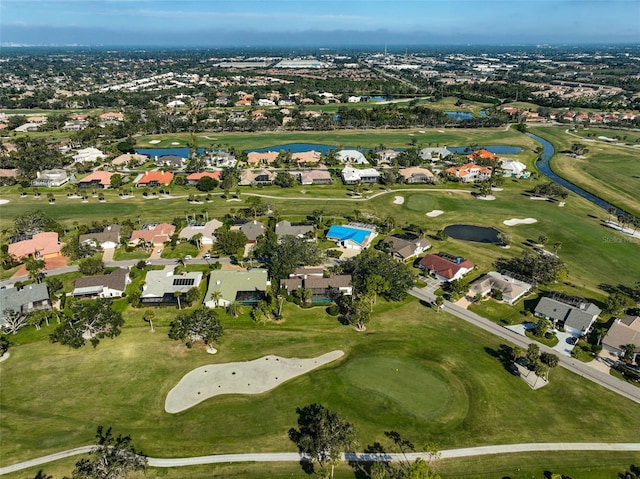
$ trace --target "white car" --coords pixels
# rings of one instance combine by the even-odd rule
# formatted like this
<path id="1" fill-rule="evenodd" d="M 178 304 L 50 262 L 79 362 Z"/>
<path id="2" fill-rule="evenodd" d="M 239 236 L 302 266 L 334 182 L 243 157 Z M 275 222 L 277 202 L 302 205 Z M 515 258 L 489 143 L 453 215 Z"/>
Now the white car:
<path id="1" fill-rule="evenodd" d="M 162 248 L 157 250 L 157 254 L 161 254 L 163 250 Z"/>

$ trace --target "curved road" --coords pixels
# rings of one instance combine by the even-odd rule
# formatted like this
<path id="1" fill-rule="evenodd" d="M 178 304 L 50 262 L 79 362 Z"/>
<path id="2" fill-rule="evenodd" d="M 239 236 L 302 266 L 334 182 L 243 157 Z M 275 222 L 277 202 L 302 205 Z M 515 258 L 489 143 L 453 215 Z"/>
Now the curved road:
<path id="1" fill-rule="evenodd" d="M 566 451 L 623 451 L 640 452 L 640 443 L 525 443 L 517 444 L 497 445 L 455 449 L 441 451 L 437 454 L 439 458 L 444 459 L 471 457 L 485 455 L 545 451 L 549 452 Z M 246 454 L 226 454 L 178 458 L 148 458 L 148 465 L 152 467 L 165 468 L 207 464 L 257 462 L 298 462 L 305 460 L 307 456 L 297 453 L 248 453 Z M 84 446 L 0 468 L 0 475 L 6 474 L 41 465 L 61 459 L 89 453 L 94 446 Z M 397 462 L 403 460 L 414 460 L 418 458 L 429 459 L 433 457 L 428 451 L 403 454 L 390 453 L 382 454 L 354 453 L 342 454 L 342 459 L 347 461 L 368 462 Z"/>
<path id="2" fill-rule="evenodd" d="M 559 365 L 570 371 L 594 382 L 637 403 L 640 403 L 640 388 L 597 370 L 575 359 L 557 354 L 554 350 L 542 344 L 537 343 L 541 352 L 546 352 L 557 355 L 559 359 Z M 497 324 L 477 314 L 467 310 L 446 300 L 443 307 L 445 311 L 509 342 L 525 349 L 533 342 L 526 337 L 516 333 Z M 414 288 L 408 292 L 413 296 L 424 301 L 431 303 L 435 302 L 435 295 Z"/>

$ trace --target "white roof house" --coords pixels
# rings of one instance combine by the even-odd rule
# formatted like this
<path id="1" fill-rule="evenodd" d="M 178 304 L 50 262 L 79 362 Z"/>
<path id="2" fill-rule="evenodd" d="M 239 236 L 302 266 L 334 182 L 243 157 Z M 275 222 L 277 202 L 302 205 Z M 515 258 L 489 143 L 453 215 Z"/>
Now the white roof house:
<path id="1" fill-rule="evenodd" d="M 216 219 L 214 219 L 205 223 L 203 222 L 190 224 L 184 228 L 182 230 L 179 234 L 179 239 L 191 240 L 195 235 L 202 234 L 201 242 L 205 245 L 212 245 L 216 240 L 214 232 L 224 224 Z"/>
<path id="2" fill-rule="evenodd" d="M 107 158 L 107 156 L 100 150 L 96 148 L 92 147 L 88 147 L 77 151 L 75 155 L 72 157 L 75 162 L 80 163 L 89 162 L 93 162 Z"/>
<path id="3" fill-rule="evenodd" d="M 180 107 L 185 106 L 185 103 L 183 101 L 179 100 L 174 100 L 167 103 L 167 107 L 172 108 Z"/>
<path id="4" fill-rule="evenodd" d="M 355 183 L 360 181 L 366 183 L 377 183 L 381 175 L 375 168 L 358 169 L 348 166 L 343 169 L 341 173 L 344 183 Z"/>
<path id="5" fill-rule="evenodd" d="M 523 176 L 526 170 L 526 165 L 516 160 L 502 159 L 501 167 L 504 172 L 504 177 L 514 177 L 519 178 Z"/>
<path id="6" fill-rule="evenodd" d="M 444 159 L 452 154 L 446 147 L 427 147 L 429 148 L 424 148 L 420 150 L 420 156 L 422 159 L 432 161 L 440 159 Z"/>
<path id="7" fill-rule="evenodd" d="M 342 163 L 367 164 L 369 164 L 365 157 L 360 151 L 356 150 L 341 150 L 337 152 L 337 156 L 338 160 Z"/>

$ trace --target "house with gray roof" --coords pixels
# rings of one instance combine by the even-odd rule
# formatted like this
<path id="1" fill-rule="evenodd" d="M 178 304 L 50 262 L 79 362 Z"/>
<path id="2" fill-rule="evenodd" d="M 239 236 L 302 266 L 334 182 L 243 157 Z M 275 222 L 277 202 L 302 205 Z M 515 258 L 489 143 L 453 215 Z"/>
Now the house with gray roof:
<path id="1" fill-rule="evenodd" d="M 548 319 L 553 322 L 556 326 L 563 327 L 567 332 L 576 337 L 580 337 L 586 334 L 596 320 L 602 310 L 592 303 L 586 301 L 581 298 L 568 297 L 556 294 L 552 297 L 544 297 L 540 299 L 534 311 L 534 315 Z"/>
<path id="2" fill-rule="evenodd" d="M 266 269 L 252 269 L 244 271 L 215 270 L 210 273 L 208 289 L 204 301 L 204 305 L 210 308 L 221 307 L 225 307 L 234 302 L 237 302 L 244 305 L 253 305 L 264 299 L 268 287 L 270 283 Z"/>
<path id="3" fill-rule="evenodd" d="M 180 292 L 181 301 L 189 290 L 198 287 L 202 280 L 203 276 L 203 272 L 190 272 L 178 275 L 174 275 L 173 267 L 167 267 L 163 270 L 156 270 L 148 271 L 146 276 L 140 301 L 144 306 L 173 306 L 178 305 L 178 301 L 176 293 Z"/>
<path id="4" fill-rule="evenodd" d="M 105 298 L 122 297 L 125 292 L 126 286 L 131 283 L 128 268 L 119 268 L 108 274 L 83 277 L 76 279 L 74 285 L 74 289 L 71 294 L 76 298 L 97 298 L 95 297 Z"/>
<path id="5" fill-rule="evenodd" d="M 532 289 L 533 285 L 504 274 L 493 271 L 486 274 L 477 279 L 470 284 L 470 293 L 473 297 L 478 294 L 485 296 L 491 293 L 494 289 L 502 292 L 502 301 L 508 304 L 512 305 Z"/>
<path id="6" fill-rule="evenodd" d="M 636 346 L 635 349 L 636 354 L 640 354 L 640 316 L 634 316 L 629 315 L 618 319 L 613 323 L 608 332 L 602 341 L 603 349 L 618 355 L 624 355 L 627 345 L 632 344 Z"/>
<path id="7" fill-rule="evenodd" d="M 94 247 L 100 247 L 103 249 L 116 248 L 120 242 L 120 225 L 114 224 L 104 228 L 102 232 L 84 234 L 79 236 L 79 244 L 88 244 Z"/>
<path id="8" fill-rule="evenodd" d="M 52 304 L 49 295 L 48 285 L 44 283 L 38 284 L 31 284 L 18 288 L 12 287 L 0 289 L 0 328 L 5 327 L 4 311 L 9 310 L 23 314 L 27 314 L 36 310 L 52 310 Z"/>
<path id="9" fill-rule="evenodd" d="M 256 242 L 258 237 L 264 234 L 265 230 L 264 224 L 255 220 L 243 224 L 239 228 L 246 236 L 249 244 L 252 244 Z"/>
<path id="10" fill-rule="evenodd" d="M 424 148 L 420 150 L 420 157 L 424 160 L 434 162 L 446 158 L 453 154 L 445 147 L 427 147 L 429 148 Z"/>
<path id="11" fill-rule="evenodd" d="M 275 225 L 275 233 L 279 241 L 285 236 L 293 236 L 299 238 L 305 238 L 313 240 L 315 239 L 314 234 L 314 227 L 311 225 L 294 225 L 286 220 L 282 220 Z"/>
<path id="12" fill-rule="evenodd" d="M 328 275 L 324 269 L 320 268 L 300 268 L 293 273 L 288 278 L 281 280 L 281 285 L 289 294 L 293 294 L 299 289 L 308 289 L 312 291 L 311 299 L 311 303 L 316 304 L 328 303 L 334 300 L 337 296 L 344 295 L 352 295 L 352 275 Z"/>

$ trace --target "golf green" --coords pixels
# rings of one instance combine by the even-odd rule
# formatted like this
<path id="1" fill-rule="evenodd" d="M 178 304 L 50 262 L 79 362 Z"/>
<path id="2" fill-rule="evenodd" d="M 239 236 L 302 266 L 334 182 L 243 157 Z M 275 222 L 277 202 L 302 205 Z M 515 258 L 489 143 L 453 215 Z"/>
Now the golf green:
<path id="1" fill-rule="evenodd" d="M 407 359 L 399 359 L 382 356 L 367 356 L 354 359 L 345 366 L 346 379 L 356 388 L 366 391 L 367 395 L 372 393 L 381 396 L 390 401 L 389 408 L 400 409 L 421 419 L 434 419 L 441 416 L 451 416 L 452 402 L 456 395 L 451 385 L 428 365 Z"/>
<path id="2" fill-rule="evenodd" d="M 437 198 L 433 198 L 432 196 L 426 194 L 422 194 L 418 193 L 418 194 L 405 195 L 405 207 L 410 210 L 419 212 L 426 213 L 434 209 Z"/>

